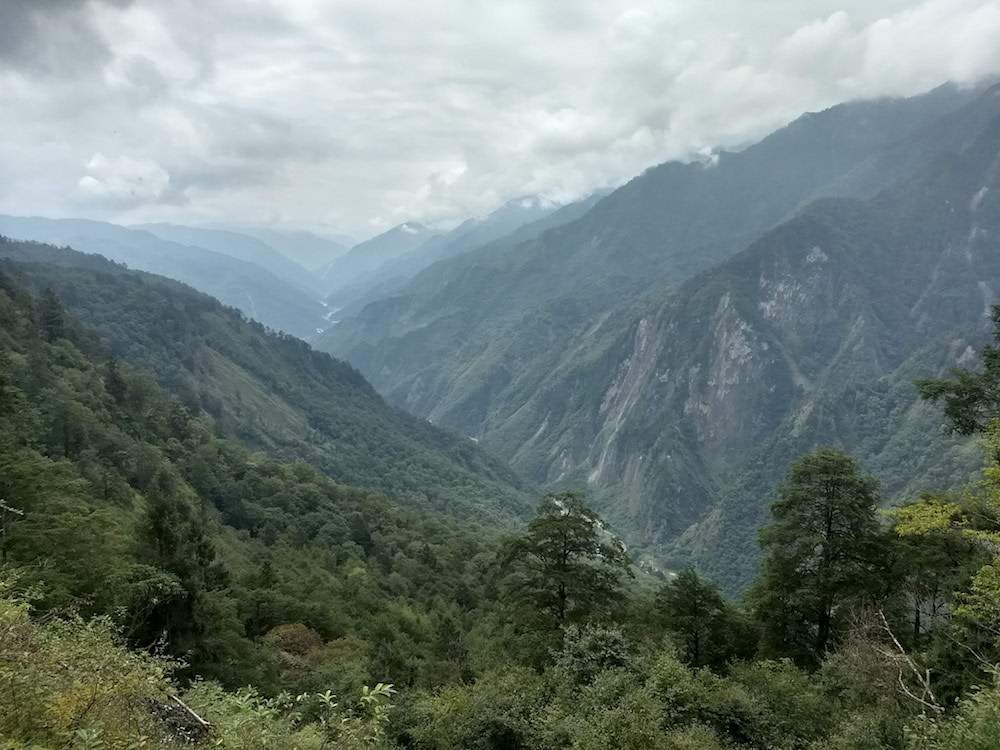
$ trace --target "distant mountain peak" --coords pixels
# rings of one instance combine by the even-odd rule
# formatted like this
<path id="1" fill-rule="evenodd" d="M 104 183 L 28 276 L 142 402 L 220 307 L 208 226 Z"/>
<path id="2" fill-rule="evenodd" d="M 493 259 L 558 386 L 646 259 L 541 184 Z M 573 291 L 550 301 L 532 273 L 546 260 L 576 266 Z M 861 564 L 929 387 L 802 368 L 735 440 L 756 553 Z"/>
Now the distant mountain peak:
<path id="1" fill-rule="evenodd" d="M 652 168 L 595 202 L 575 219 L 521 242 L 497 245 L 438 262 L 384 296 L 353 307 L 317 343 L 358 367 L 391 403 L 465 434 L 472 434 L 534 480 L 556 486 L 587 486 L 591 501 L 636 542 L 678 563 L 693 561 L 736 589 L 752 567 L 757 513 L 778 477 L 753 472 L 758 465 L 777 467 L 808 441 L 841 439 L 837 430 L 858 429 L 887 484 L 914 475 L 894 462 L 899 454 L 919 456 L 929 443 L 919 429 L 899 431 L 899 442 L 886 441 L 886 424 L 909 411 L 914 395 L 898 357 L 914 353 L 919 327 L 975 329 L 1000 283 L 988 242 L 996 195 L 983 177 L 1000 148 L 999 103 L 977 91 L 946 87 L 917 98 L 853 102 L 801 118 L 742 150 L 718 152 L 718 161 L 668 162 Z M 886 376 L 899 385 L 892 401 L 873 391 L 863 405 L 857 388 Z M 938 272 L 939 248 L 927 244 L 948 229 L 954 253 Z M 911 181 L 915 174 L 941 154 L 928 183 Z M 882 410 L 857 420 L 859 405 Z M 718 552 L 739 549 L 729 565 Z M 505 205 L 516 217 L 522 196 Z M 959 205 L 975 207 L 963 223 Z M 885 193 L 904 181 L 908 190 Z"/>

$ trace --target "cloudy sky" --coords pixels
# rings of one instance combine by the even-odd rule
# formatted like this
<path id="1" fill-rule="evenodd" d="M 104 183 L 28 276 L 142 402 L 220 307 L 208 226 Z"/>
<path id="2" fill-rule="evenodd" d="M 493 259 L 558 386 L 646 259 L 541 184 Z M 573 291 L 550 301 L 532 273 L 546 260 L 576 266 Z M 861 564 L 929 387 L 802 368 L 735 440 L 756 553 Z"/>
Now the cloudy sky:
<path id="1" fill-rule="evenodd" d="M 508 198 L 531 193 L 563 201 L 624 180 L 653 164 L 752 141 L 800 114 L 852 98 L 919 93 L 949 79 L 967 82 L 1000 72 L 1000 0 L 478 0 L 0 0 L 0 213 L 89 217 L 124 222 L 163 220 L 191 223 L 269 224 L 365 236 L 405 220 L 444 222 L 490 210 Z"/>

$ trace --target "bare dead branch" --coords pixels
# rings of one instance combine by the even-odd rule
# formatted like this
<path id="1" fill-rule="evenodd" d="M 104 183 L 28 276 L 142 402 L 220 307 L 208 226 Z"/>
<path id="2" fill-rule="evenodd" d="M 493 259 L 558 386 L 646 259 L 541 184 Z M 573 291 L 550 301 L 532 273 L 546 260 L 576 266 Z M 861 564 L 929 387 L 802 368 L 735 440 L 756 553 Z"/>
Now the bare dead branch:
<path id="1" fill-rule="evenodd" d="M 179 696 L 172 694 L 170 697 L 194 719 L 202 726 L 207 729 L 211 727 L 211 724 L 198 715 L 197 713 L 181 700 Z"/>
<path id="2" fill-rule="evenodd" d="M 938 713 L 943 713 L 944 709 L 938 702 L 931 686 L 930 670 L 926 669 L 921 670 L 906 651 L 894 633 L 882 609 L 878 607 L 877 612 L 881 621 L 883 629 L 892 641 L 896 648 L 898 653 L 891 654 L 883 652 L 887 656 L 894 659 L 897 663 L 905 664 L 923 691 L 923 696 L 918 697 L 907 687 L 903 678 L 903 671 L 900 665 L 899 670 L 898 681 L 905 695 Z"/>

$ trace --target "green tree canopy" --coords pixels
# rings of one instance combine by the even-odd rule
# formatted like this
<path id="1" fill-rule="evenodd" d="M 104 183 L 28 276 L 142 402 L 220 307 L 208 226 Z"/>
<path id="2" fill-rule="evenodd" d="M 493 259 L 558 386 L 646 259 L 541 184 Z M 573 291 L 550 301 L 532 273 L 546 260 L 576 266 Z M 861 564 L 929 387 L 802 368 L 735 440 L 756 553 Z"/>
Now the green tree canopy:
<path id="1" fill-rule="evenodd" d="M 694 569 L 686 568 L 660 589 L 657 595 L 657 604 L 666 628 L 675 638 L 684 662 L 695 668 L 706 666 L 721 668 L 731 657 L 748 655 L 753 646 L 753 641 L 739 613 L 723 597 L 717 585 L 700 577 Z"/>
<path id="2" fill-rule="evenodd" d="M 927 400 L 944 402 L 945 415 L 954 431 L 968 435 L 985 431 L 991 421 L 1000 417 L 1000 348 L 996 345 L 985 346 L 981 353 L 982 365 L 980 372 L 959 368 L 953 369 L 950 378 L 917 380 L 916 384 L 921 397 Z M 1000 344 L 1000 305 L 994 305 L 992 311 L 994 341 Z"/>
<path id="3" fill-rule="evenodd" d="M 820 449 L 799 459 L 792 467 L 771 508 L 773 522 L 760 533 L 764 556 L 761 576 L 752 595 L 756 616 L 761 626 L 764 651 L 791 656 L 806 662 L 820 659 L 836 636 L 843 605 L 852 600 L 878 591 L 879 526 L 876 517 L 878 487 L 876 479 L 863 475 L 854 459 L 835 449 Z"/>
<path id="4" fill-rule="evenodd" d="M 539 619 L 549 627 L 560 627 L 609 613 L 622 596 L 621 581 L 623 575 L 631 575 L 630 561 L 622 542 L 609 532 L 600 517 L 587 507 L 577 493 L 566 492 L 546 495 L 525 534 L 510 541 L 506 547 L 504 561 L 510 573 L 507 582 L 511 594 L 523 606 L 531 619 Z"/>

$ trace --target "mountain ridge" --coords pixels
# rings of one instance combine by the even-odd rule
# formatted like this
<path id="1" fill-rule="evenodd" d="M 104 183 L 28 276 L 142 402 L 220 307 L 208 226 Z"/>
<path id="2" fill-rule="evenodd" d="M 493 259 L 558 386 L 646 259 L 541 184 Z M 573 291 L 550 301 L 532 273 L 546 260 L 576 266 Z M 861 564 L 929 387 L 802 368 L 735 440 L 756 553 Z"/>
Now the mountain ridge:
<path id="1" fill-rule="evenodd" d="M 711 296 L 725 277 L 738 287 L 752 272 L 745 265 L 761 244 L 800 230 L 823 237 L 802 251 L 808 253 L 843 234 L 818 219 L 827 212 L 850 214 L 860 230 L 872 222 L 865 204 L 916 174 L 930 161 L 967 146 L 969 134 L 992 126 L 1000 110 L 996 88 L 976 91 L 939 90 L 922 98 L 844 105 L 824 114 L 805 118 L 763 141 L 761 151 L 722 156 L 717 166 L 673 165 L 658 167 L 603 200 L 582 218 L 502 255 L 448 263 L 439 286 L 423 279 L 427 292 L 414 301 L 402 294 L 372 305 L 325 333 L 320 342 L 356 364 L 389 400 L 475 436 L 533 480 L 548 486 L 586 487 L 605 514 L 657 560 L 679 565 L 694 561 L 734 591 L 744 585 L 755 563 L 752 538 L 759 516 L 734 525 L 735 508 L 760 508 L 791 457 L 813 448 L 805 435 L 837 437 L 820 422 L 845 417 L 822 398 L 786 425 L 782 402 L 803 388 L 820 388 L 870 379 L 879 385 L 857 397 L 869 404 L 859 442 L 894 492 L 907 490 L 899 466 L 953 479 L 974 470 L 961 445 L 934 440 L 932 450 L 916 440 L 929 425 L 902 373 L 902 364 L 876 366 L 861 356 L 841 373 L 820 375 L 813 367 L 822 350 L 803 354 L 792 341 L 770 336 L 766 387 L 734 396 L 745 362 L 726 362 L 713 352 L 741 351 L 750 346 L 741 327 L 763 313 L 741 311 L 739 294 Z M 593 280 L 561 295 L 559 285 L 575 278 L 571 269 L 557 282 L 543 269 L 561 268 L 554 255 L 593 257 L 598 248 L 611 248 L 607 233 L 622 232 L 654 207 L 661 193 L 648 187 L 738 163 L 741 158 L 755 165 L 745 173 L 748 189 L 761 164 L 772 164 L 770 176 L 756 187 L 766 204 L 743 207 L 744 230 L 703 232 L 718 206 L 693 190 L 685 200 L 704 200 L 708 214 L 672 205 L 666 223 L 687 221 L 688 245 L 673 237 L 678 254 L 670 282 L 661 275 L 644 289 L 625 274 L 595 274 Z M 823 185 L 792 148 L 778 165 L 771 158 L 787 144 L 833 144 L 844 137 L 858 146 L 853 158 L 838 154 Z M 659 378 L 677 377 L 665 359 L 701 368 L 694 378 L 704 396 L 684 398 L 664 392 Z M 931 344 L 906 354 L 936 372 L 948 333 L 938 329 Z M 649 259 L 629 260 L 630 246 L 618 243 L 603 264 L 652 272 Z M 783 206 L 791 218 L 767 228 L 724 261 L 731 246 Z M 790 168 L 808 190 L 787 190 L 776 204 L 767 189 Z M 892 445 L 879 446 L 872 439 L 903 418 L 910 425 Z M 750 481 L 752 449 L 778 451 L 756 462 L 777 467 Z M 888 353 L 884 330 L 861 348 L 877 361 Z M 739 526 L 739 545 L 709 533 L 714 512 L 727 534 Z M 980 313 L 984 304 L 978 281 L 960 277 L 953 288 L 974 291 Z M 676 316 L 659 326 L 654 311 L 676 303 Z M 969 329 L 968 310 L 948 317 L 956 331 Z M 724 189 L 733 201 L 744 191 L 729 180 Z M 741 561 L 729 567 L 720 560 L 729 548 Z M 848 124 L 867 121 L 869 133 L 852 132 Z M 898 259 L 876 270 L 884 276 L 895 272 Z M 852 311 L 845 306 L 829 320 L 849 319 Z M 910 123 L 905 139 L 895 130 L 901 119 Z M 781 302 L 782 287 L 775 281 L 773 309 Z M 836 341 L 835 329 L 814 337 Z M 863 298 L 855 287 L 844 303 Z M 599 292 L 590 296 L 592 284 L 607 280 Z M 910 325 L 895 309 L 896 325 Z M 528 300 L 530 321 L 518 305 Z M 514 296 L 515 280 L 527 280 Z M 703 337 L 720 330 L 719 341 Z"/>
<path id="2" fill-rule="evenodd" d="M 337 316 L 338 321 L 358 314 L 366 305 L 389 297 L 409 286 L 411 282 L 418 284 L 417 277 L 422 276 L 427 269 L 466 255 L 477 257 L 482 254 L 500 252 L 522 242 L 533 239 L 548 230 L 570 222 L 581 216 L 605 195 L 601 192 L 562 206 L 544 207 L 535 213 L 537 217 L 530 221 L 524 221 L 529 216 L 522 215 L 512 221 L 503 217 L 491 218 L 504 211 L 504 207 L 480 220 L 468 220 L 451 232 L 432 238 L 418 249 L 394 261 L 385 263 L 369 278 L 350 292 Z"/>
<path id="3" fill-rule="evenodd" d="M 315 295 L 310 295 L 255 264 L 220 253 L 163 240 L 151 233 L 108 223 L 81 219 L 49 219 L 41 217 L 0 216 L 0 232 L 14 238 L 67 245 L 98 254 L 136 269 L 162 275 L 188 284 L 214 297 L 272 328 L 304 337 L 311 336 L 326 325 L 326 310 Z"/>
<path id="4" fill-rule="evenodd" d="M 155 374 L 161 384 L 193 408 L 207 411 L 224 432 L 278 456 L 311 463 L 338 482 L 379 491 L 401 503 L 462 518 L 474 517 L 502 525 L 520 517 L 525 510 L 524 483 L 506 466 L 485 453 L 473 442 L 388 406 L 356 370 L 290 336 L 271 332 L 212 298 L 175 281 L 125 269 L 101 257 L 45 245 L 10 241 L 0 244 L 0 265 L 32 290 L 51 290 L 70 311 L 96 330 L 113 356 Z"/>
<path id="5" fill-rule="evenodd" d="M 416 222 L 404 222 L 370 239 L 355 245 L 343 255 L 335 259 L 317 272 L 324 283 L 327 302 L 333 306 L 338 306 L 337 298 L 338 292 L 356 283 L 375 272 L 383 264 L 397 259 L 415 251 L 440 233 Z"/>
<path id="6" fill-rule="evenodd" d="M 314 295 L 318 294 L 321 285 L 315 275 L 259 238 L 230 230 L 210 229 L 166 223 L 134 224 L 130 228 L 147 231 L 164 240 L 216 252 L 255 264 L 306 292 Z"/>
<path id="7" fill-rule="evenodd" d="M 481 404 L 519 398 L 512 371 L 536 384 L 559 363 L 558 340 L 574 346 L 599 317 L 658 287 L 681 281 L 717 263 L 796 210 L 808 197 L 899 140 L 901 126 L 914 131 L 975 98 L 974 94 L 947 87 L 913 99 L 841 105 L 820 116 L 803 118 L 740 153 L 720 155 L 717 165 L 670 163 L 654 167 L 602 199 L 579 219 L 501 253 L 457 259 L 433 266 L 407 287 L 342 321 L 319 337 L 317 345 L 353 362 L 391 402 L 482 438 L 489 430 Z M 884 167 L 867 176 L 872 184 L 849 187 L 870 193 L 893 177 Z M 725 203 L 744 204 L 738 213 L 721 209 Z M 537 362 L 526 342 L 538 343 Z M 787 175 L 795 175 L 795 190 Z M 810 157 L 799 159 L 801 149 Z"/>
<path id="8" fill-rule="evenodd" d="M 554 458 L 563 454 L 590 488 L 609 487 L 604 507 L 614 520 L 645 532 L 675 566 L 694 562 L 735 590 L 746 583 L 756 558 L 755 532 L 765 518 L 767 497 L 793 458 L 822 444 L 849 445 L 881 476 L 891 498 L 906 497 L 915 478 L 924 489 L 968 476 L 979 463 L 964 443 L 934 430 L 936 413 L 919 402 L 911 381 L 922 372 L 941 372 L 978 344 L 988 335 L 990 306 L 1000 288 L 1000 251 L 991 240 L 1000 228 L 994 195 L 1000 166 L 1000 117 L 973 143 L 958 153 L 944 154 L 913 179 L 864 202 L 853 199 L 822 199 L 724 264 L 688 282 L 633 325 L 627 344 L 621 341 L 603 364 L 600 407 L 581 398 L 571 400 L 587 414 L 565 419 L 562 439 L 547 435 L 550 479 L 559 479 Z"/>

